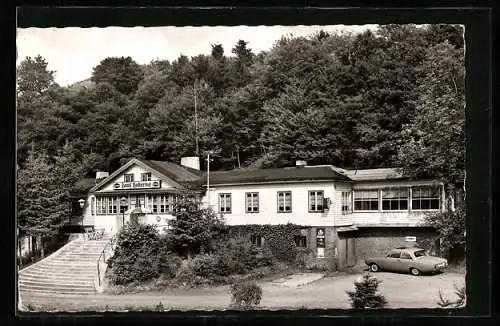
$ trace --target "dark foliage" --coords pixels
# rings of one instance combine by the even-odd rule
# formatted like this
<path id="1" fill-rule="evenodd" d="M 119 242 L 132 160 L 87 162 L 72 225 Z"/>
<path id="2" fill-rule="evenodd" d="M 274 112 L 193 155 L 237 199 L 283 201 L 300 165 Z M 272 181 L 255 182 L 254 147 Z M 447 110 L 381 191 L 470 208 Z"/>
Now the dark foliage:
<path id="1" fill-rule="evenodd" d="M 158 277 L 161 275 L 168 278 L 174 277 L 181 262 L 178 256 L 170 252 L 161 239 L 155 227 L 151 225 L 137 224 L 128 223 L 119 233 L 114 256 L 108 262 L 110 279 L 113 284 L 122 285 L 138 281 L 147 281 Z"/>
<path id="2" fill-rule="evenodd" d="M 349 296 L 352 308 L 356 309 L 379 308 L 383 308 L 387 303 L 387 302 L 384 296 L 376 293 L 378 289 L 378 286 L 381 282 L 367 273 L 365 273 L 361 281 L 355 282 L 354 281 L 355 291 L 345 291 Z"/>
<path id="3" fill-rule="evenodd" d="M 262 298 L 262 291 L 261 287 L 254 282 L 236 282 L 231 285 L 231 307 L 244 310 L 251 309 L 259 305 Z"/>
<path id="4" fill-rule="evenodd" d="M 300 235 L 301 226 L 288 223 L 290 224 L 274 225 L 246 225 L 230 226 L 230 232 L 232 236 L 244 236 L 249 241 L 251 235 L 262 236 L 264 239 L 264 251 L 269 250 L 271 255 L 278 260 L 285 262 L 291 263 L 295 262 L 298 251 L 295 241 L 296 236 Z"/>

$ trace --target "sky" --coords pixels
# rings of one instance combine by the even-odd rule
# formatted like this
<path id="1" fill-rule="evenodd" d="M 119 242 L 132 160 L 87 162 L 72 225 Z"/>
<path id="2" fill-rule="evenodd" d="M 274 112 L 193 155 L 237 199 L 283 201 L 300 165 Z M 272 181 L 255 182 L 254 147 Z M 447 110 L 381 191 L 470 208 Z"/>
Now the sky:
<path id="1" fill-rule="evenodd" d="M 108 57 L 131 56 L 138 64 L 145 64 L 157 59 L 173 61 L 183 54 L 189 57 L 201 54 L 211 54 L 211 44 L 222 44 L 226 55 L 231 55 L 231 50 L 240 38 L 247 41 L 250 48 L 256 53 L 269 50 L 276 41 L 284 35 L 291 34 L 295 36 L 307 36 L 321 29 L 332 32 L 361 32 L 367 29 L 373 29 L 377 25 L 332 25 L 330 26 L 244 26 L 226 27 L 222 26 L 206 27 L 123 27 L 89 28 L 70 27 L 66 28 L 33 28 L 17 29 L 17 65 L 27 56 L 34 57 L 40 54 L 48 63 L 48 69 L 55 71 L 55 80 L 60 86 L 65 86 L 90 78 L 92 70 L 102 60 Z"/>

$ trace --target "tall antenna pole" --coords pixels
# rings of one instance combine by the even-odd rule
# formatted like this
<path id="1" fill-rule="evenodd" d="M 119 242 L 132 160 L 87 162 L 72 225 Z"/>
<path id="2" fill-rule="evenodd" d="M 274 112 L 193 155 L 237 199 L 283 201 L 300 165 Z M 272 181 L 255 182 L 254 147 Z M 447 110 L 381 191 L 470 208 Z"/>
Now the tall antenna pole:
<path id="1" fill-rule="evenodd" d="M 195 153 L 197 157 L 199 155 L 199 151 L 198 136 L 198 127 L 197 108 L 197 104 L 196 85 L 196 81 L 195 79 L 194 86 L 194 100 L 195 118 L 195 133 L 196 149 Z"/>
<path id="2" fill-rule="evenodd" d="M 211 152 L 207 153 L 207 208 L 210 208 L 210 183 L 209 185 L 210 179 L 209 180 L 210 170 L 210 153 Z"/>

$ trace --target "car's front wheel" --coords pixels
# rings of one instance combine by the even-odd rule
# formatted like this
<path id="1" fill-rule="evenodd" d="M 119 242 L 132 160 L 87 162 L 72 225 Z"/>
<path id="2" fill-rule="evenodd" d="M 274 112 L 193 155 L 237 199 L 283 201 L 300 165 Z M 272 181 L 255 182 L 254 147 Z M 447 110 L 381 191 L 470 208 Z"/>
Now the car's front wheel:
<path id="1" fill-rule="evenodd" d="M 373 272 L 378 272 L 380 269 L 378 265 L 374 263 L 370 264 L 370 270 Z"/>
<path id="2" fill-rule="evenodd" d="M 415 268 L 411 268 L 410 271 L 411 274 L 415 276 L 419 276 L 421 274 L 420 270 L 419 270 Z"/>

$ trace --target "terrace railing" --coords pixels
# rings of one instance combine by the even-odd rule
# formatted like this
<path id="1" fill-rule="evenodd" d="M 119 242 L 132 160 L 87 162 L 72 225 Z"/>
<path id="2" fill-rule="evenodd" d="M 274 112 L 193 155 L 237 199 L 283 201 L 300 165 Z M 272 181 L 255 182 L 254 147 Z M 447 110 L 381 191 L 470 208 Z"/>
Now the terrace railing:
<path id="1" fill-rule="evenodd" d="M 97 262 L 97 289 L 101 288 L 103 279 L 104 279 L 104 275 L 107 267 L 107 263 L 114 253 L 114 250 L 116 242 L 117 235 L 115 233 L 109 240 L 101 252 Z"/>

